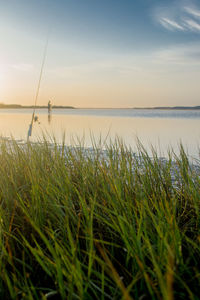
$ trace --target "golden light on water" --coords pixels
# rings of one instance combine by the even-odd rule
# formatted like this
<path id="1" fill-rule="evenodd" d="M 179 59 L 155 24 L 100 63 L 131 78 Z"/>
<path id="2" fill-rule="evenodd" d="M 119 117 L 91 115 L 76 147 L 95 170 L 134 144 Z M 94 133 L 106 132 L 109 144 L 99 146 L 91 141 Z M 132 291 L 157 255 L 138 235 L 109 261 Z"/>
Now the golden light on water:
<path id="1" fill-rule="evenodd" d="M 114 141 L 116 136 L 123 139 L 126 145 L 130 146 L 134 149 L 136 142 L 136 136 L 140 139 L 144 146 L 151 150 L 151 144 L 161 150 L 164 154 L 167 154 L 168 147 L 172 147 L 177 154 L 179 151 L 179 144 L 181 141 L 191 155 L 197 155 L 197 147 L 200 138 L 199 129 L 199 119 L 169 118 L 141 118 L 119 117 L 88 115 L 79 114 L 79 110 L 75 110 L 72 115 L 66 110 L 53 110 L 51 123 L 48 119 L 47 110 L 43 109 L 35 112 L 39 117 L 39 123 L 35 123 L 33 131 L 32 141 L 36 141 L 41 137 L 43 133 L 51 137 L 55 137 L 58 142 L 62 142 L 63 135 L 65 132 L 66 143 L 70 145 L 73 140 L 84 140 L 85 146 L 92 146 L 92 136 L 98 144 L 99 139 L 109 143 L 110 140 Z M 13 136 L 18 139 L 26 139 L 32 112 L 30 109 L 24 110 L 19 110 L 5 109 L 0 111 L 0 135 L 7 136 Z"/>

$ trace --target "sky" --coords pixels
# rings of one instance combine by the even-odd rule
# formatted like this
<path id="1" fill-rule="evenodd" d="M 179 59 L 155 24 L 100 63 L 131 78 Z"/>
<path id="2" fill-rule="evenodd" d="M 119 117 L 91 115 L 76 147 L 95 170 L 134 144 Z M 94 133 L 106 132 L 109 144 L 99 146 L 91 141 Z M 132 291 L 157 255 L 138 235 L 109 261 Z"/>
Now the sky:
<path id="1" fill-rule="evenodd" d="M 46 40 L 48 39 L 48 46 L 38 101 L 38 105 L 46 105 L 50 99 L 54 105 L 68 105 L 76 107 L 142 107 L 188 105 L 200 105 L 200 0 L 97 0 L 0 0 L 0 102 L 7 104 L 17 103 L 24 105 L 33 105 L 37 88 Z"/>

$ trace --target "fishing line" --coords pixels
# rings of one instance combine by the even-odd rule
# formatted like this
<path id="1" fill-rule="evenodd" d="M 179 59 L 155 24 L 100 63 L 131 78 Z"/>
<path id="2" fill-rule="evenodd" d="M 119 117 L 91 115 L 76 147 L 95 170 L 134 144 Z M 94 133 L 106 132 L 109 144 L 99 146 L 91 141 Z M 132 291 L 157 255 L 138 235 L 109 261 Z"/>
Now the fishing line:
<path id="1" fill-rule="evenodd" d="M 30 122 L 27 138 L 27 142 L 29 141 L 29 137 L 32 135 L 33 125 L 35 119 L 35 115 L 36 107 L 40 90 L 41 82 L 44 69 L 44 67 L 46 59 L 48 46 L 49 40 L 49 34 L 48 34 L 44 49 L 43 57 L 41 67 L 39 78 L 38 84 L 37 87 L 35 99 L 33 113 L 32 112 L 31 124 Z"/>

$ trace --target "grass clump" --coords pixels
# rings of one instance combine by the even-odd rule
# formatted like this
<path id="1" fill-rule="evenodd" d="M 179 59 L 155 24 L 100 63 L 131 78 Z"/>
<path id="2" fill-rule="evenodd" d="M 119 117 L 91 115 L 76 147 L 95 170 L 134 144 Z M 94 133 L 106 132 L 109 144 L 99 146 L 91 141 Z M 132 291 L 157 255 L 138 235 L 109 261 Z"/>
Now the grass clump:
<path id="1" fill-rule="evenodd" d="M 154 299 L 199 299 L 200 278 L 199 274 L 200 254 L 200 181 L 198 160 L 195 167 L 191 167 L 184 149 L 180 146 L 180 157 L 170 152 L 167 160 L 163 162 L 153 149 L 151 159 L 140 143 L 137 157 L 119 141 L 107 147 L 106 152 L 95 148 L 91 151 L 81 148 L 60 146 L 55 143 L 51 145 L 46 142 L 21 146 L 14 141 L 1 141 L 0 150 L 0 299 Z"/>

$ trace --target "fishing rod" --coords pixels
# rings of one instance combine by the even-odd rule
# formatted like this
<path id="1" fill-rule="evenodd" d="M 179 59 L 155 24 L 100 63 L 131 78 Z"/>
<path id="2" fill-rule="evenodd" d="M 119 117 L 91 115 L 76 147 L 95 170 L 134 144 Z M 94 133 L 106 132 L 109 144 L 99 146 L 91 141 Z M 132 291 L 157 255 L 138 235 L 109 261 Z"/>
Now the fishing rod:
<path id="1" fill-rule="evenodd" d="M 33 126 L 34 120 L 35 122 L 39 119 L 35 116 L 36 107 L 38 99 L 41 83 L 44 67 L 46 59 L 47 53 L 48 44 L 49 40 L 49 36 L 48 36 L 45 44 L 43 56 L 41 67 L 39 78 L 38 84 L 37 87 L 35 99 L 33 111 L 30 125 L 29 126 L 27 137 L 27 142 L 28 142 L 31 135 L 32 135 Z"/>

